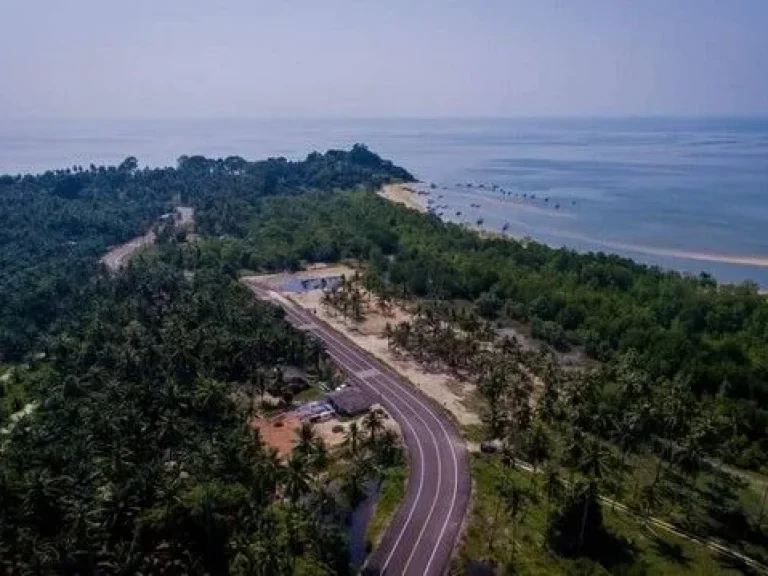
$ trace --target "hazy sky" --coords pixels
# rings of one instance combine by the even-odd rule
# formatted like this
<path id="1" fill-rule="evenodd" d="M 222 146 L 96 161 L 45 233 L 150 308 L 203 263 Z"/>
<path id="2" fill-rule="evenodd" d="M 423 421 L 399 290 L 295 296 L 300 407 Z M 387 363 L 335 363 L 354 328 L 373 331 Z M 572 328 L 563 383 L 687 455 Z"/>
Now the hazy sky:
<path id="1" fill-rule="evenodd" d="M 768 0 L 309 0 L 207 0 L 0 0 L 0 117 L 213 117 L 622 115 L 768 115 Z"/>

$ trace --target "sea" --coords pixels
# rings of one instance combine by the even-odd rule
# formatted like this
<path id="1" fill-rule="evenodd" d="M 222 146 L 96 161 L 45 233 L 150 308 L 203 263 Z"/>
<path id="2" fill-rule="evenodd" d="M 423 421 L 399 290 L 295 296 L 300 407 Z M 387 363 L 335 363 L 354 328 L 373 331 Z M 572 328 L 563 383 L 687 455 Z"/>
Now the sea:
<path id="1" fill-rule="evenodd" d="M 347 147 L 363 142 L 374 151 L 413 172 L 429 195 L 432 208 L 444 219 L 537 240 L 552 246 L 619 254 L 647 263 L 691 274 L 707 273 L 726 283 L 754 282 L 768 288 L 768 118 L 564 118 L 554 119 L 515 118 L 509 119 L 243 119 L 0 120 L 0 173 L 33 173 L 76 165 L 116 164 L 128 156 L 136 156 L 142 166 L 173 166 L 180 155 L 202 154 L 211 157 L 237 155 L 250 159 L 281 156 L 300 160 L 312 151 Z"/>

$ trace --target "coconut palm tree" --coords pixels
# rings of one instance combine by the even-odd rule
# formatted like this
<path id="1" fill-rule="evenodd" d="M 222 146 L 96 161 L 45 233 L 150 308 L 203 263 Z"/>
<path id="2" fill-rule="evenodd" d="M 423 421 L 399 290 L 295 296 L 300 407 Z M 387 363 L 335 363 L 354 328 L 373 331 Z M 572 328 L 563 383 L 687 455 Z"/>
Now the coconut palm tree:
<path id="1" fill-rule="evenodd" d="M 350 454 L 354 456 L 360 452 L 360 447 L 362 442 L 360 430 L 357 421 L 350 422 L 343 444 L 348 449 Z"/>
<path id="2" fill-rule="evenodd" d="M 391 324 L 387 322 L 384 327 L 383 336 L 386 338 L 388 347 L 391 348 L 395 345 L 394 336 L 394 331 Z"/>
<path id="3" fill-rule="evenodd" d="M 543 490 L 546 497 L 546 515 L 547 525 L 549 525 L 552 517 L 553 503 L 557 501 L 562 496 L 563 490 L 563 484 L 558 467 L 551 463 L 544 469 L 543 478 Z"/>
<path id="4" fill-rule="evenodd" d="M 380 411 L 376 409 L 371 409 L 365 416 L 363 420 L 363 427 L 368 430 L 370 436 L 369 440 L 371 445 L 374 445 L 376 441 L 376 435 L 384 429 L 383 417 Z"/>
<path id="5" fill-rule="evenodd" d="M 399 463 L 402 459 L 402 447 L 398 436 L 396 432 L 390 429 L 385 429 L 379 437 L 375 447 L 375 456 L 378 464 L 383 468 L 392 466 Z"/>
<path id="6" fill-rule="evenodd" d="M 531 476 L 531 485 L 534 498 L 536 495 L 536 480 L 538 476 L 538 466 L 548 458 L 550 453 L 550 439 L 546 429 L 540 422 L 536 422 L 526 437 L 525 450 L 526 457 L 533 469 L 533 473 Z"/>
<path id="7" fill-rule="evenodd" d="M 516 534 L 518 526 L 524 519 L 525 512 L 531 498 L 523 487 L 514 482 L 509 482 L 505 488 L 504 495 L 505 509 L 511 521 L 511 534 L 512 546 L 510 562 L 514 562 L 516 553 Z"/>
<path id="8" fill-rule="evenodd" d="M 301 452 L 294 452 L 287 463 L 284 478 L 285 493 L 290 503 L 295 506 L 301 498 L 310 492 L 310 485 L 311 479 L 308 472 L 307 459 Z"/>
<path id="9" fill-rule="evenodd" d="M 365 453 L 360 451 L 353 454 L 350 464 L 344 476 L 345 482 L 343 486 L 343 490 L 347 497 L 348 503 L 352 508 L 356 507 L 365 497 L 366 487 L 366 483 L 371 477 L 374 471 L 371 461 Z"/>
<path id="10" fill-rule="evenodd" d="M 312 445 L 311 462 L 313 470 L 318 471 L 322 471 L 328 466 L 329 458 L 328 448 L 325 440 L 321 437 L 316 437 Z"/>
<path id="11" fill-rule="evenodd" d="M 298 453 L 308 458 L 314 451 L 317 438 L 317 434 L 312 423 L 308 421 L 304 421 L 297 430 L 296 433 L 297 442 L 293 450 Z"/>

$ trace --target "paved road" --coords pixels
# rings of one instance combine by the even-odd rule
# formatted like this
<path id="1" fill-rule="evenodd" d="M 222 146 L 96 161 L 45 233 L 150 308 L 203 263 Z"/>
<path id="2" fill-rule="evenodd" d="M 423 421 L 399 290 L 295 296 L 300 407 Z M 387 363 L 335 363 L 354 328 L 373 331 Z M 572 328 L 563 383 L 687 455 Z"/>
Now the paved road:
<path id="1" fill-rule="evenodd" d="M 126 265 L 131 258 L 138 250 L 155 242 L 156 238 L 156 234 L 152 229 L 148 232 L 114 248 L 104 255 L 101 259 L 108 269 L 114 272 L 118 271 Z M 190 229 L 194 224 L 194 209 L 190 207 L 177 207 L 175 213 L 173 222 L 175 227 Z"/>
<path id="2" fill-rule="evenodd" d="M 352 380 L 384 406 L 400 425 L 408 451 L 410 471 L 405 498 L 377 548 L 367 561 L 365 572 L 373 574 L 426 576 L 444 574 L 447 570 L 467 508 L 471 487 L 467 452 L 456 426 L 421 393 L 391 370 L 373 358 L 349 340 L 317 319 L 312 313 L 249 281 L 249 286 L 259 298 L 274 300 L 285 309 L 289 321 L 299 328 L 310 332 L 323 341 L 331 358 L 350 375 Z"/>

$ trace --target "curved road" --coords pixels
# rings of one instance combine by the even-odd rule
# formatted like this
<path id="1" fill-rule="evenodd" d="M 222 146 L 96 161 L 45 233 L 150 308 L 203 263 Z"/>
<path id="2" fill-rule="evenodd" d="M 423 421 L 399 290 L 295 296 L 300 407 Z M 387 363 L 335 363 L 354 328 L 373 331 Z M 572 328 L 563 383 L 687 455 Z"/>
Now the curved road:
<path id="1" fill-rule="evenodd" d="M 328 355 L 349 375 L 351 380 L 385 407 L 400 425 L 408 451 L 409 475 L 405 498 L 374 552 L 367 560 L 364 572 L 371 574 L 426 576 L 443 574 L 447 571 L 469 500 L 471 486 L 466 448 L 453 422 L 436 409 L 424 395 L 383 364 L 373 358 L 349 340 L 317 319 L 312 313 L 251 281 L 247 284 L 259 298 L 275 301 L 285 309 L 288 320 L 298 328 L 310 332 L 324 342 Z"/>

